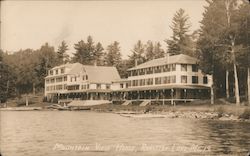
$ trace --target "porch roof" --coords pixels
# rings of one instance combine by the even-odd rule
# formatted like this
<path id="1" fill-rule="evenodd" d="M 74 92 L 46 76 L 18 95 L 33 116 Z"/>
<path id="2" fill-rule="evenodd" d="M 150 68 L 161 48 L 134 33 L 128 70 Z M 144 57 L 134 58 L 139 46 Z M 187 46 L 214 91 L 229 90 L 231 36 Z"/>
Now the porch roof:
<path id="1" fill-rule="evenodd" d="M 114 91 L 114 92 L 121 91 L 137 91 L 152 90 L 170 89 L 209 89 L 211 88 L 207 86 L 197 85 L 165 85 L 163 86 L 152 86 L 138 87 L 130 88 L 122 89 Z"/>

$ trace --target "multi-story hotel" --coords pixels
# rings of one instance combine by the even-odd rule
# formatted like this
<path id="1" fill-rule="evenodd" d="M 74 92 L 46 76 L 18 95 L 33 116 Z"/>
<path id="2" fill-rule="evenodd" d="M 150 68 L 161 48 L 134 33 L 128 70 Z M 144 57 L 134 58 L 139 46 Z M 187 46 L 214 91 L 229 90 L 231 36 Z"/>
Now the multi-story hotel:
<path id="1" fill-rule="evenodd" d="M 111 95 L 111 82 L 121 78 L 120 77 L 115 67 L 81 65 L 80 63 L 75 63 L 73 64 L 66 64 L 59 66 L 57 66 L 49 70 L 48 75 L 45 79 L 45 96 L 48 101 L 67 100 L 95 100 L 99 99 L 104 100 L 109 100 Z"/>
<path id="2" fill-rule="evenodd" d="M 113 82 L 113 93 L 114 97 L 113 100 L 125 99 L 126 100 L 144 100 L 149 99 L 153 100 L 178 101 L 191 101 L 195 99 L 209 98 L 210 94 L 210 89 L 212 82 L 212 76 L 203 74 L 201 70 L 198 67 L 198 62 L 195 58 L 185 55 L 181 54 L 179 55 L 167 56 L 163 58 L 156 59 L 143 63 L 128 70 L 128 79 L 123 79 Z"/>
<path id="3" fill-rule="evenodd" d="M 128 78 L 124 79 L 121 79 L 115 67 L 97 66 L 89 66 L 78 63 L 61 65 L 53 68 L 49 71 L 48 75 L 45 79 L 45 95 L 48 100 L 58 99 L 63 100 L 67 99 L 72 100 L 76 99 L 81 100 L 101 100 L 124 101 L 128 100 L 131 101 L 135 100 L 140 101 L 171 101 L 172 104 L 175 101 L 191 101 L 195 99 L 210 98 L 210 90 L 212 82 L 212 78 L 210 75 L 206 75 L 198 68 L 197 59 L 186 55 L 181 54 L 179 55 L 167 56 L 163 58 L 156 59 L 143 63 L 128 70 Z"/>

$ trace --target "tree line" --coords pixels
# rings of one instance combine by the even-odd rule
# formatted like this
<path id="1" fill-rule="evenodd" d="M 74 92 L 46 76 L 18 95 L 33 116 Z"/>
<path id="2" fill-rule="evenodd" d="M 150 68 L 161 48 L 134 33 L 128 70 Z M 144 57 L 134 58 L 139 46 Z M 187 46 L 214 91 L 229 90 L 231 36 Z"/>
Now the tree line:
<path id="1" fill-rule="evenodd" d="M 167 48 L 163 47 L 160 42 L 154 42 L 150 40 L 144 43 L 140 39 L 135 43 L 127 59 L 122 59 L 121 48 L 119 41 L 111 42 L 107 47 L 103 47 L 102 43 L 94 40 L 92 36 L 86 37 L 86 40 L 81 40 L 74 44 L 75 51 L 72 58 L 66 53 L 69 49 L 67 43 L 63 40 L 57 49 L 46 43 L 36 50 L 30 49 L 21 50 L 11 53 L 0 51 L 0 66 L 1 78 L 0 93 L 2 102 L 11 97 L 27 93 L 44 91 L 44 78 L 50 68 L 61 64 L 78 62 L 87 65 L 116 66 L 122 78 L 125 78 L 127 69 L 150 60 L 163 57 L 168 53 L 171 55 L 184 54 L 198 58 L 200 67 L 204 72 L 213 76 L 213 87 L 211 91 L 216 98 L 223 97 L 234 99 L 238 106 L 241 101 L 241 97 L 250 97 L 250 27 L 250 6 L 248 2 L 244 0 L 206 0 L 207 4 L 204 11 L 202 20 L 200 21 L 201 25 L 199 29 L 192 32 L 190 30 L 191 24 L 189 15 L 182 9 L 177 10 L 173 17 L 170 27 L 172 31 L 171 37 L 164 40 Z M 248 98 L 249 102 L 250 105 L 250 98 Z"/>

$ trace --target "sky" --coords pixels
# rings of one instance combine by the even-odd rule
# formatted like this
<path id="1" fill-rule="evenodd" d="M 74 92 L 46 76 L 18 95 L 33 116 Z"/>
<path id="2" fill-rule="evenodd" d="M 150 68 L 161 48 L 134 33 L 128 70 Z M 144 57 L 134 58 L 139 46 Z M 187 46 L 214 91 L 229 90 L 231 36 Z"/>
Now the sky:
<path id="1" fill-rule="evenodd" d="M 205 0 L 159 0 L 155 1 L 151 0 L 123 1 L 75 1 L 68 1 L 1 1 L 1 48 L 5 51 L 16 51 L 27 48 L 38 49 L 46 42 L 53 46 L 57 49 L 58 46 L 64 39 L 70 47 L 68 53 L 75 53 L 74 44 L 81 40 L 86 40 L 87 36 L 91 35 L 95 43 L 101 42 L 104 48 L 116 40 L 120 43 L 122 56 L 125 58 L 131 53 L 131 50 L 138 40 L 142 40 L 145 44 L 149 40 L 156 42 L 157 41 L 161 42 L 162 48 L 166 49 L 167 46 L 164 40 L 170 38 L 172 31 L 170 27 L 174 13 L 180 8 L 183 8 L 190 17 L 190 21 L 192 25 L 190 32 L 199 28 L 204 8 L 206 4 Z"/>

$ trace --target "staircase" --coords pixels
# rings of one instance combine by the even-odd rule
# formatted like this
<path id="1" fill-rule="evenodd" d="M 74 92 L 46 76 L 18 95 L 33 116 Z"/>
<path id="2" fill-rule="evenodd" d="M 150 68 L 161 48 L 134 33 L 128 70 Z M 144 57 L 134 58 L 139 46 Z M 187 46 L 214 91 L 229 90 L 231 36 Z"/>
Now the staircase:
<path id="1" fill-rule="evenodd" d="M 150 100 L 146 100 L 142 102 L 139 106 L 146 106 L 152 103 L 151 102 Z"/>
<path id="2" fill-rule="evenodd" d="M 131 102 L 133 101 L 128 100 L 126 101 L 122 104 L 122 105 L 126 106 L 133 103 Z"/>

